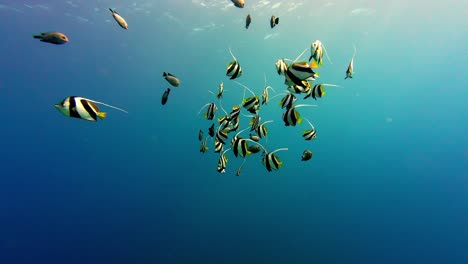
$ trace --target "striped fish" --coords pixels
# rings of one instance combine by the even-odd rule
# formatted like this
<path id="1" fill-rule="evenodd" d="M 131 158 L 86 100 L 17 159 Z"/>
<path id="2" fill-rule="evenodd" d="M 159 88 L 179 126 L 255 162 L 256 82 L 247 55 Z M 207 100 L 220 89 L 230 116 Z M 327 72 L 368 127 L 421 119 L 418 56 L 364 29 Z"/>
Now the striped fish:
<path id="1" fill-rule="evenodd" d="M 302 104 L 304 105 L 298 105 L 287 109 L 285 113 L 283 113 L 282 118 L 285 124 L 285 126 L 296 126 L 296 124 L 301 124 L 302 122 L 302 117 L 301 119 L 299 112 L 295 109 L 297 108 L 307 106 L 318 106 L 316 105 L 308 105 Z"/>
<path id="2" fill-rule="evenodd" d="M 311 66 L 313 68 L 317 68 L 323 65 L 323 58 L 324 52 L 331 65 L 332 63 L 326 51 L 325 47 L 320 40 L 315 40 L 311 45 L 311 56 L 309 57 L 309 61 L 310 63 L 312 60 Z M 313 62 L 312 59 L 314 60 Z"/>
<path id="3" fill-rule="evenodd" d="M 249 150 L 248 142 L 252 142 L 257 144 L 259 144 L 254 141 L 246 138 L 239 137 L 239 134 L 248 129 L 247 127 L 246 129 L 239 131 L 232 139 L 230 143 L 231 147 L 232 150 L 236 158 L 237 157 L 239 156 L 244 158 L 252 153 Z"/>
<path id="4" fill-rule="evenodd" d="M 222 143 L 223 144 L 225 144 L 225 141 L 228 139 L 227 130 L 220 130 L 220 127 L 218 127 L 218 130 L 217 130 L 215 139 Z"/>
<path id="5" fill-rule="evenodd" d="M 208 134 L 210 137 L 214 137 L 214 122 L 208 129 Z"/>
<path id="6" fill-rule="evenodd" d="M 233 54 L 230 48 L 229 50 L 231 55 L 234 60 L 229 63 L 226 70 L 226 75 L 232 80 L 237 78 L 241 76 L 242 74 L 242 70 L 240 65 L 236 58 Z"/>
<path id="7" fill-rule="evenodd" d="M 280 169 L 283 165 L 283 162 L 281 162 L 277 155 L 274 154 L 279 151 L 289 150 L 286 148 L 279 148 L 281 149 L 277 149 L 271 152 L 265 152 L 262 159 L 262 163 L 269 172 L 273 171 L 271 170 L 276 170 Z"/>
<path id="8" fill-rule="evenodd" d="M 216 96 L 219 99 L 221 99 L 223 95 L 224 89 L 224 85 L 222 81 L 218 86 L 218 92 Z"/>
<path id="9" fill-rule="evenodd" d="M 331 84 L 315 84 L 312 89 L 309 90 L 304 98 L 305 99 L 310 97 L 316 100 L 318 98 L 320 98 L 325 95 L 325 91 L 324 88 L 325 86 L 330 87 L 340 87 L 342 86 Z"/>
<path id="10" fill-rule="evenodd" d="M 100 104 L 123 112 L 128 113 L 127 111 L 108 104 L 81 97 L 71 96 L 66 98 L 61 102 L 54 105 L 60 112 L 66 116 L 82 119 L 95 122 L 98 118 L 102 120 L 106 117 L 106 113 L 100 111 L 96 104 Z"/>
<path id="11" fill-rule="evenodd" d="M 272 120 L 268 120 L 270 121 L 266 121 L 259 125 L 255 131 L 260 139 L 261 138 L 262 138 L 267 136 L 268 134 L 268 130 L 266 126 L 264 126 L 268 123 L 270 123 L 274 121 Z"/>
<path id="12" fill-rule="evenodd" d="M 227 167 L 228 159 L 226 155 L 225 154 L 229 149 L 228 149 L 221 153 L 220 152 L 220 157 L 218 161 L 217 167 L 217 171 L 220 173 L 225 173 L 226 167 Z"/>
<path id="13" fill-rule="evenodd" d="M 204 117 L 208 120 L 213 120 L 213 119 L 215 116 L 216 111 L 218 110 L 217 106 L 213 103 L 208 103 L 202 107 L 198 113 L 199 114 L 203 109 L 207 107 L 207 111 L 205 113 Z"/>
<path id="14" fill-rule="evenodd" d="M 315 72 L 312 69 L 308 62 L 297 62 L 292 64 L 288 67 L 288 68 L 285 74 L 285 84 L 288 85 L 297 85 L 305 87 L 308 84 L 304 81 L 314 81 L 316 77 L 317 78 L 320 76 Z"/>
<path id="15" fill-rule="evenodd" d="M 219 152 L 223 151 L 224 147 L 225 144 L 219 141 L 215 138 L 214 143 L 214 151 L 215 153 L 219 153 Z"/>
<path id="16" fill-rule="evenodd" d="M 289 92 L 298 94 L 303 93 L 307 93 L 309 92 L 311 88 L 311 85 L 308 81 L 304 82 L 305 86 L 301 85 L 291 85 L 287 87 L 287 89 Z"/>
<path id="17" fill-rule="evenodd" d="M 307 130 L 304 131 L 302 137 L 306 140 L 312 140 L 317 138 L 316 133 L 315 127 L 314 127 L 308 119 L 305 119 L 308 123 L 310 125 L 311 129 Z"/>
<path id="18" fill-rule="evenodd" d="M 284 59 L 283 57 L 283 59 L 279 59 L 275 64 L 275 65 L 278 75 L 285 75 L 285 73 L 287 70 L 289 66 L 287 64 Z"/>
<path id="19" fill-rule="evenodd" d="M 238 115 L 237 117 L 233 119 L 230 121 L 229 132 L 237 131 L 238 130 L 240 121 L 240 117 Z"/>
<path id="20" fill-rule="evenodd" d="M 241 111 L 241 107 L 236 105 L 232 107 L 232 111 L 230 112 L 229 119 L 232 120 L 233 120 L 239 117 Z"/>
<path id="21" fill-rule="evenodd" d="M 287 93 L 281 100 L 279 104 L 282 107 L 280 108 L 284 108 L 288 109 L 291 108 L 294 103 L 297 99 L 295 95 L 291 93 Z"/>
<path id="22" fill-rule="evenodd" d="M 262 97 L 262 101 L 261 104 L 264 105 L 262 104 L 267 104 L 269 99 L 269 96 L 268 89 L 270 89 L 274 91 L 274 90 L 271 86 L 267 86 L 266 83 L 266 75 L 264 75 L 265 83 L 265 88 L 263 90 L 261 97 Z"/>
<path id="23" fill-rule="evenodd" d="M 200 152 L 202 153 L 206 153 L 204 152 L 208 151 L 207 142 L 207 138 L 209 137 L 206 137 L 205 140 L 203 140 L 200 146 Z"/>
<path id="24" fill-rule="evenodd" d="M 258 128 L 260 120 L 261 119 L 259 115 L 256 115 L 252 117 L 249 123 L 251 129 L 250 130 L 250 131 L 254 131 Z"/>
<path id="25" fill-rule="evenodd" d="M 353 63 L 356 52 L 356 48 L 353 44 L 354 50 L 354 52 L 351 60 L 346 71 L 346 77 L 343 79 L 352 78 L 353 76 L 353 72 L 354 74 L 353 67 Z"/>

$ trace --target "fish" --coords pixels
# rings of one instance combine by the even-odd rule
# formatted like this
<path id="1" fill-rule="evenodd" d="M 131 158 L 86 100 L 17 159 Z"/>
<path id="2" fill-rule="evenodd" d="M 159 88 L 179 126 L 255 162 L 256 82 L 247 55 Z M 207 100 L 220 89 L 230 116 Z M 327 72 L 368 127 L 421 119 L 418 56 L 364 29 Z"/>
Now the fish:
<path id="1" fill-rule="evenodd" d="M 95 122 L 98 118 L 102 120 L 106 117 L 106 113 L 100 111 L 96 104 L 100 104 L 123 112 L 128 113 L 127 111 L 117 107 L 100 102 L 85 98 L 76 96 L 69 96 L 63 100 L 59 103 L 55 104 L 56 109 L 66 116 L 76 118 L 82 119 Z"/>
<path id="2" fill-rule="evenodd" d="M 289 66 L 285 61 L 284 58 L 283 59 L 279 59 L 275 64 L 275 65 L 278 75 L 285 75 L 285 73 L 287 70 Z"/>
<path id="3" fill-rule="evenodd" d="M 200 128 L 198 135 L 198 140 L 201 141 L 202 141 L 203 137 L 204 134 L 202 130 Z"/>
<path id="4" fill-rule="evenodd" d="M 239 127 L 240 119 L 240 117 L 238 116 L 235 118 L 230 120 L 230 123 L 229 132 L 237 131 Z"/>
<path id="5" fill-rule="evenodd" d="M 268 134 L 268 130 L 266 126 L 264 126 L 268 123 L 270 123 L 274 121 L 272 120 L 268 120 L 270 121 L 266 121 L 261 124 L 257 127 L 255 131 L 260 139 L 261 138 L 262 138 L 267 136 Z"/>
<path id="6" fill-rule="evenodd" d="M 260 139 L 261 138 L 257 135 L 255 135 L 249 134 L 250 139 L 256 142 L 258 142 Z"/>
<path id="7" fill-rule="evenodd" d="M 280 169 L 283 165 L 283 164 L 275 153 L 279 151 L 284 151 L 289 149 L 287 148 L 280 148 L 270 152 L 266 152 L 265 150 L 262 160 L 262 164 L 264 165 L 268 172 L 271 172 L 272 170 L 276 170 Z"/>
<path id="8" fill-rule="evenodd" d="M 208 129 L 208 134 L 210 137 L 214 137 L 214 122 Z"/>
<path id="9" fill-rule="evenodd" d="M 208 151 L 209 148 L 207 146 L 207 138 L 206 136 L 205 140 L 203 140 L 200 146 L 200 152 L 202 153 L 206 153 L 204 152 Z"/>
<path id="10" fill-rule="evenodd" d="M 311 47 L 311 56 L 309 57 L 309 61 L 310 63 L 312 60 L 311 66 L 313 68 L 317 68 L 323 65 L 323 58 L 324 52 L 331 65 L 332 63 L 326 51 L 325 47 L 320 40 L 315 40 L 317 41 L 312 42 Z M 313 58 L 314 61 L 312 61 Z"/>
<path id="11" fill-rule="evenodd" d="M 269 100 L 269 94 L 268 89 L 270 89 L 274 91 L 274 90 L 271 86 L 267 86 L 266 83 L 266 76 L 264 73 L 264 75 L 265 85 L 264 83 L 265 88 L 263 90 L 262 95 L 261 93 L 262 100 L 261 104 L 264 105 L 262 104 L 267 104 Z"/>
<path id="12" fill-rule="evenodd" d="M 215 116 L 217 109 L 218 109 L 215 103 L 208 103 L 202 107 L 198 113 L 199 114 L 203 109 L 207 107 L 207 111 L 205 113 L 204 117 L 208 120 L 213 120 L 213 119 Z"/>
<path id="13" fill-rule="evenodd" d="M 252 18 L 252 17 L 249 13 L 246 18 L 246 23 L 245 28 L 248 29 L 250 24 L 251 24 Z"/>
<path id="14" fill-rule="evenodd" d="M 270 23 L 271 28 L 274 28 L 277 24 L 278 26 L 279 20 L 279 18 L 274 16 L 271 16 Z"/>
<path id="15" fill-rule="evenodd" d="M 59 32 L 44 32 L 46 33 L 42 33 L 34 35 L 33 34 L 33 38 L 38 39 L 40 39 L 41 42 L 51 43 L 52 44 L 59 45 L 64 44 L 69 42 L 69 41 L 68 37 L 64 34 Z"/>
<path id="16" fill-rule="evenodd" d="M 317 78 L 319 77 L 318 73 L 314 72 L 308 62 L 297 62 L 290 65 L 285 73 L 285 84 L 290 85 L 297 85 L 305 87 L 307 86 L 307 82 L 305 81 L 314 81 L 316 77 Z"/>
<path id="17" fill-rule="evenodd" d="M 219 141 L 215 138 L 214 143 L 215 150 L 214 151 L 215 153 L 219 153 L 219 152 L 223 151 L 224 147 L 225 144 Z"/>
<path id="18" fill-rule="evenodd" d="M 225 154 L 230 148 L 224 151 L 225 152 L 220 153 L 220 155 L 217 166 L 217 171 L 220 173 L 225 173 L 228 161 L 228 159 L 226 155 Z"/>
<path id="19" fill-rule="evenodd" d="M 250 127 L 251 127 L 250 131 L 255 131 L 259 125 L 260 119 L 261 119 L 259 115 L 256 115 L 252 117 L 249 123 Z"/>
<path id="20" fill-rule="evenodd" d="M 231 55 L 233 59 L 233 61 L 229 62 L 229 63 L 226 69 L 226 75 L 232 80 L 237 78 L 241 76 L 242 74 L 242 69 L 239 63 L 236 58 L 233 54 L 230 48 L 229 50 Z"/>
<path id="21" fill-rule="evenodd" d="M 239 8 L 243 8 L 245 4 L 245 1 L 243 0 L 230 0 L 233 2 L 234 6 L 238 7 Z"/>
<path id="22" fill-rule="evenodd" d="M 325 86 L 330 87 L 340 87 L 342 86 L 332 84 L 328 84 L 322 83 L 324 84 L 315 84 L 311 90 L 310 88 L 307 92 L 305 97 L 303 98 L 305 99 L 310 97 L 316 100 L 318 98 L 320 98 L 326 94 L 324 88 Z"/>
<path id="23" fill-rule="evenodd" d="M 249 141 L 258 144 L 258 143 L 252 140 L 239 137 L 239 134 L 248 129 L 247 127 L 246 129 L 239 131 L 232 139 L 230 143 L 231 147 L 232 150 L 236 158 L 237 157 L 239 156 L 245 158 L 246 156 L 251 154 L 251 153 L 248 148 L 249 148 L 248 143 Z"/>
<path id="24" fill-rule="evenodd" d="M 316 105 L 309 105 L 304 104 L 300 105 L 294 106 L 286 110 L 287 111 L 283 113 L 282 118 L 285 124 L 285 126 L 296 126 L 296 124 L 301 124 L 302 122 L 302 117 L 301 119 L 299 112 L 295 109 L 297 108 L 307 106 L 318 106 Z"/>
<path id="25" fill-rule="evenodd" d="M 261 149 L 261 147 L 257 145 L 250 145 L 248 150 L 253 154 L 258 153 Z"/>
<path id="26" fill-rule="evenodd" d="M 305 118 L 305 119 L 308 123 L 310 125 L 311 129 L 307 130 L 304 131 L 302 135 L 304 139 L 309 141 L 310 140 L 316 139 L 317 137 L 315 128 L 308 119 Z"/>
<path id="27" fill-rule="evenodd" d="M 163 93 L 161 101 L 162 105 L 165 105 L 167 102 L 170 91 L 171 91 L 170 88 L 166 88 L 168 89 Z"/>
<path id="28" fill-rule="evenodd" d="M 218 94 L 216 95 L 217 99 L 221 99 L 223 95 L 224 89 L 224 85 L 222 81 L 218 86 Z"/>
<path id="29" fill-rule="evenodd" d="M 354 71 L 353 70 L 353 63 L 356 52 L 356 48 L 353 44 L 354 50 L 354 52 L 351 60 L 346 71 L 346 77 L 343 79 L 352 78 L 353 78 Z"/>
<path id="30" fill-rule="evenodd" d="M 295 103 L 297 99 L 295 95 L 291 93 L 287 93 L 281 100 L 279 104 L 282 107 L 280 108 L 284 108 L 288 109 L 291 108 L 294 103 Z"/>
<path id="31" fill-rule="evenodd" d="M 178 87 L 180 85 L 180 81 L 177 77 L 170 73 L 163 72 L 163 77 L 174 87 Z"/>
<path id="32" fill-rule="evenodd" d="M 216 133 L 216 140 L 222 143 L 223 144 L 225 144 L 225 141 L 228 139 L 227 130 L 220 130 L 218 126 L 218 129 Z"/>
<path id="33" fill-rule="evenodd" d="M 234 120 L 239 117 L 241 109 L 241 107 L 236 105 L 237 106 L 233 106 L 229 116 L 229 118 L 231 121 Z"/>
<path id="34" fill-rule="evenodd" d="M 296 84 L 288 86 L 287 89 L 289 92 L 298 94 L 303 93 L 308 93 L 310 90 L 311 86 L 312 85 L 308 82 L 307 81 L 305 86 L 301 85 L 296 85 Z"/>
<path id="35" fill-rule="evenodd" d="M 233 81 L 244 88 L 244 97 L 245 97 L 245 90 L 248 90 L 252 95 L 252 97 L 245 98 L 242 100 L 242 106 L 249 112 L 253 114 L 257 114 L 258 111 L 260 106 L 260 102 L 259 98 L 251 89 L 244 85 L 236 81 Z"/>
<path id="36" fill-rule="evenodd" d="M 302 153 L 301 161 L 306 161 L 311 159 L 313 154 L 310 150 L 304 150 L 303 155 Z"/>
<path id="37" fill-rule="evenodd" d="M 124 29 L 128 29 L 128 24 L 125 19 L 121 16 L 114 10 L 113 11 L 110 7 L 109 9 L 112 13 L 112 15 L 115 20 L 118 24 L 118 25 Z"/>

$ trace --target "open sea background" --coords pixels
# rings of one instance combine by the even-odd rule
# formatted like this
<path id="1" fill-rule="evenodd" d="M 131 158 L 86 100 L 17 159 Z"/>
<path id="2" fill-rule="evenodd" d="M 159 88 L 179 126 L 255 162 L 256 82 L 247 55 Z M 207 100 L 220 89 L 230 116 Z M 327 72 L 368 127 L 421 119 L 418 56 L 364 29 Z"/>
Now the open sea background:
<path id="1" fill-rule="evenodd" d="M 296 1 L 247 1 L 244 9 L 235 8 L 230 1 L 199 0 L 149 1 L 6 1 L 0 2 L 0 111 L 2 115 L 0 134 L 0 263 L 455 263 L 468 263 L 468 120 L 466 68 L 467 58 L 467 2 L 458 0 L 436 1 Z M 264 76 L 277 93 L 285 91 L 284 79 L 275 72 L 274 63 L 280 58 L 294 58 L 318 38 L 325 45 L 332 62 L 325 59 L 317 82 L 338 84 L 345 88 L 326 88 L 327 95 L 315 101 L 298 99 L 298 103 L 316 103 L 318 107 L 297 109 L 316 126 L 318 139 L 309 142 L 302 139 L 301 132 L 308 127 L 305 122 L 295 127 L 284 127 L 278 97 L 259 110 L 263 120 L 275 120 L 269 126 L 267 149 L 290 148 L 277 154 L 285 165 L 278 171 L 268 173 L 260 161 L 260 153 L 249 156 L 238 178 L 234 173 L 243 160 L 227 153 L 229 161 L 226 174 L 218 174 L 216 168 L 218 157 L 209 138 L 207 154 L 199 153 L 198 129 L 206 130 L 213 123 L 196 114 L 204 104 L 217 101 L 207 90 L 215 91 L 221 81 L 225 86 L 223 105 L 228 110 L 242 99 L 243 90 L 224 75 L 231 47 L 245 74 L 237 80 L 260 93 L 264 86 Z M 52 106 L 70 95 L 82 96 L 127 109 L 128 114 L 101 106 L 109 117 L 96 123 L 65 117 Z M 48 31 L 61 31 L 69 37 L 70 43 L 58 46 L 34 40 L 31 35 Z M 172 89 L 167 105 L 161 106 L 161 95 L 169 85 L 161 75 L 168 71 L 181 78 L 181 86 Z M 353 43 L 357 48 L 354 79 L 344 80 L 346 68 L 353 53 Z M 129 23 L 129 30 L 121 29 L 112 18 L 109 7 L 116 9 Z M 308 162 L 300 162 L 303 149 L 311 149 L 315 156 Z M 279 25 L 272 30 L 269 25 L 270 15 L 280 17 Z M 254 16 L 250 29 L 244 29 L 246 14 Z M 248 125 L 248 117 L 241 119 L 241 129 Z"/>

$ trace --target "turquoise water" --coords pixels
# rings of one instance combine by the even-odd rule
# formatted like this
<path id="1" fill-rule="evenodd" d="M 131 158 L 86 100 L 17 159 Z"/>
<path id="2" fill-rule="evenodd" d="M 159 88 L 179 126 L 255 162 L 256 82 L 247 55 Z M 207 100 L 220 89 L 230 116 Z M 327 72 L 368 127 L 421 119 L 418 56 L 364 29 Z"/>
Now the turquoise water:
<path id="1" fill-rule="evenodd" d="M 467 263 L 468 232 L 467 228 L 468 158 L 466 86 L 466 4 L 461 1 L 408 3 L 404 0 L 377 4 L 372 1 L 247 1 L 244 9 L 235 8 L 230 1 L 70 1 L 64 2 L 0 1 L 1 54 L 0 73 L 0 110 L 3 115 L 0 143 L 0 263 Z M 225 109 L 240 103 L 244 91 L 225 75 L 231 48 L 245 72 L 237 80 L 260 94 L 264 86 L 264 76 L 277 93 L 285 91 L 284 78 L 275 72 L 274 62 L 283 57 L 294 58 L 318 38 L 325 45 L 332 63 L 325 58 L 318 81 L 340 85 L 344 88 L 325 88 L 327 94 L 316 101 L 299 99 L 298 103 L 317 103 L 318 107 L 297 109 L 317 128 L 317 139 L 309 142 L 301 138 L 307 122 L 292 128 L 283 125 L 278 97 L 260 110 L 262 121 L 270 120 L 267 149 L 289 148 L 277 154 L 284 163 L 280 171 L 267 172 L 258 153 L 249 156 L 238 178 L 234 173 L 243 160 L 228 153 L 229 163 L 225 175 L 216 172 L 218 157 L 209 138 L 209 152 L 201 155 L 197 132 L 212 125 L 197 112 L 205 103 L 217 101 L 207 90 L 215 91 L 222 81 L 226 90 L 222 103 Z M 67 117 L 55 110 L 53 105 L 72 95 L 81 96 L 124 108 L 128 114 L 101 106 L 108 114 L 105 120 L 94 123 Z M 61 31 L 69 37 L 70 42 L 60 46 L 40 42 L 30 36 L 45 31 Z M 171 91 L 167 104 L 161 106 L 161 95 L 169 86 L 162 76 L 163 71 L 180 77 L 181 85 Z M 116 9 L 129 23 L 129 30 L 121 29 L 112 18 L 108 7 Z M 353 43 L 357 48 L 353 79 L 344 80 L 346 68 L 353 53 Z M 309 162 L 300 162 L 303 149 L 309 149 L 315 154 Z M 272 30 L 268 24 L 271 14 L 280 17 L 279 24 Z M 248 30 L 244 28 L 247 13 L 254 18 Z M 247 127 L 248 119 L 242 118 L 241 129 Z"/>

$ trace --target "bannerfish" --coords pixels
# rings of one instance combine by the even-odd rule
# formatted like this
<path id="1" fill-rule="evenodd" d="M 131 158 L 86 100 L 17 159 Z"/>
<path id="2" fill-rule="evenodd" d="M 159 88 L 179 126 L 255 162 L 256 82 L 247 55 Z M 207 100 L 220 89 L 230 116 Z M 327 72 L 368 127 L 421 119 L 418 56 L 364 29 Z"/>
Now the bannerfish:
<path id="1" fill-rule="evenodd" d="M 161 101 L 162 105 L 165 105 L 167 102 L 170 91 L 171 91 L 170 88 L 166 88 L 168 89 L 163 93 Z"/>
<path id="2" fill-rule="evenodd" d="M 115 20 L 119 25 L 121 27 L 124 29 L 128 29 L 128 25 L 125 19 L 121 16 L 114 10 L 113 11 L 110 7 L 109 9 L 112 13 L 112 15 Z"/>
<path id="3" fill-rule="evenodd" d="M 279 151 L 284 151 L 289 149 L 287 148 L 279 148 L 281 149 L 277 149 L 271 152 L 265 152 L 263 157 L 262 159 L 262 163 L 269 172 L 273 171 L 271 170 L 276 170 L 280 169 L 283 165 L 283 161 L 282 163 L 279 158 L 274 154 Z"/>
<path id="4" fill-rule="evenodd" d="M 351 60 L 346 71 L 346 75 L 345 79 L 350 78 L 354 77 L 353 76 L 353 62 L 356 52 L 356 48 L 353 44 L 354 50 L 354 52 Z"/>
<path id="5" fill-rule="evenodd" d="M 106 113 L 100 111 L 96 104 L 100 104 L 123 112 L 128 113 L 127 111 L 116 107 L 111 105 L 81 97 L 73 96 L 65 98 L 62 102 L 55 104 L 55 107 L 63 114 L 70 117 L 83 119 L 89 121 L 95 122 L 98 118 L 102 120 L 106 117 Z"/>
<path id="6" fill-rule="evenodd" d="M 180 80 L 175 76 L 170 73 L 163 72 L 163 77 L 174 87 L 178 87 L 180 84 Z"/>
<path id="7" fill-rule="evenodd" d="M 311 159 L 313 154 L 312 153 L 310 150 L 304 150 L 303 155 L 302 153 L 301 161 L 306 161 Z"/>
<path id="8" fill-rule="evenodd" d="M 236 58 L 233 54 L 230 48 L 229 50 L 231 55 L 233 59 L 233 61 L 229 62 L 229 63 L 226 69 L 226 75 L 232 80 L 237 78 L 241 76 L 242 74 L 242 70 L 240 65 Z"/>
<path id="9" fill-rule="evenodd" d="M 59 32 L 44 32 L 46 33 L 42 33 L 35 35 L 33 35 L 33 38 L 38 39 L 40 39 L 40 41 L 54 44 L 58 45 L 63 44 L 69 42 L 69 41 L 68 37 L 64 34 Z"/>
<path id="10" fill-rule="evenodd" d="M 204 134 L 202 130 L 200 128 L 198 135 L 198 140 L 201 141 L 202 141 L 203 137 L 203 133 Z"/>
<path id="11" fill-rule="evenodd" d="M 249 13 L 246 18 L 246 24 L 245 28 L 248 29 L 250 24 L 251 24 L 252 18 L 252 17 Z"/>
<path id="12" fill-rule="evenodd" d="M 238 7 L 239 8 L 243 8 L 245 4 L 245 1 L 243 0 L 230 0 L 233 2 L 234 6 Z"/>
<path id="13" fill-rule="evenodd" d="M 273 28 L 277 25 L 279 24 L 279 18 L 274 16 L 271 16 L 270 23 L 271 28 Z"/>

